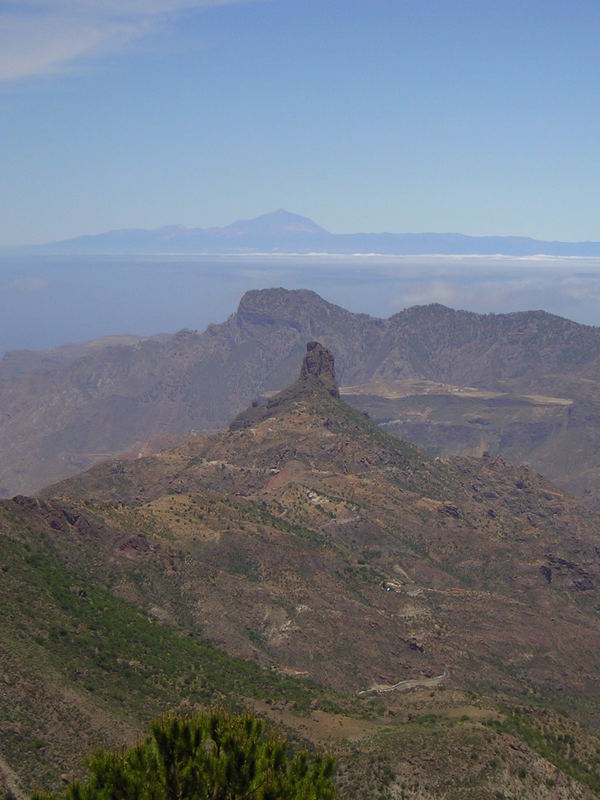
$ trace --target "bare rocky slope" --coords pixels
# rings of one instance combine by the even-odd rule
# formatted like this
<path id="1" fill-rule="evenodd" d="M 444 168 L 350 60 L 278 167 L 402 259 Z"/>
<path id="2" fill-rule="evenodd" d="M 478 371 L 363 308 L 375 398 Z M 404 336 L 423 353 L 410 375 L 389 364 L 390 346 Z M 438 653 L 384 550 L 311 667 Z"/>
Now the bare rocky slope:
<path id="1" fill-rule="evenodd" d="M 8 353 L 0 363 L 0 496 L 28 492 L 122 451 L 138 452 L 153 437 L 219 429 L 261 393 L 279 390 L 293 379 L 307 339 L 320 339 L 335 356 L 342 391 L 350 402 L 371 412 L 378 422 L 437 453 L 481 454 L 485 449 L 531 465 L 574 492 L 595 499 L 600 487 L 600 461 L 598 384 L 600 380 L 600 331 L 540 311 L 500 315 L 479 315 L 435 305 L 411 308 L 384 320 L 346 311 L 311 292 L 274 289 L 246 293 L 236 313 L 223 324 L 210 326 L 202 333 L 185 330 L 168 337 L 103 342 L 85 348 L 65 349 L 46 354 Z"/>
<path id="2" fill-rule="evenodd" d="M 312 341 L 296 382 L 238 415 L 227 430 L 208 436 L 192 436 L 175 447 L 140 459 L 108 461 L 48 489 L 36 499 L 22 496 L 0 503 L 1 681 L 0 767 L 23 787 L 56 785 L 62 773 L 75 774 L 83 751 L 98 743 L 131 741 L 149 714 L 223 701 L 251 706 L 304 741 L 332 746 L 340 758 L 339 784 L 346 798 L 590 798 L 600 793 L 600 678 L 598 674 L 600 585 L 599 516 L 528 469 L 517 468 L 496 457 L 441 460 L 389 434 L 337 397 L 332 356 Z"/>

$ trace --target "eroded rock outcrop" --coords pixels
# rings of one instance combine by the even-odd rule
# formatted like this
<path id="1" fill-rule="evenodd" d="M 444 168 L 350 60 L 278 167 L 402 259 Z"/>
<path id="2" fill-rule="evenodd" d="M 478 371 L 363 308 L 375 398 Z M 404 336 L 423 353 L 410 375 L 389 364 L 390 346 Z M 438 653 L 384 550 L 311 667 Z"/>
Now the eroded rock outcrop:
<path id="1" fill-rule="evenodd" d="M 330 351 L 323 347 L 319 342 L 312 341 L 307 344 L 307 351 L 302 364 L 300 375 L 300 380 L 304 381 L 313 379 L 317 380 L 325 386 L 331 396 L 339 398 L 339 392 L 335 376 L 334 358 Z"/>

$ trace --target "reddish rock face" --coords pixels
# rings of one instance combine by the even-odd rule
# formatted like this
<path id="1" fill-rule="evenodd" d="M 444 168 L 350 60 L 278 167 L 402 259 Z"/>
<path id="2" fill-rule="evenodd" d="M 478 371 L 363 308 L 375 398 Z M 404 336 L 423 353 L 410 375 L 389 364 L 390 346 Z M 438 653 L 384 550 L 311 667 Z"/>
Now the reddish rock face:
<path id="1" fill-rule="evenodd" d="M 318 342 L 312 341 L 307 344 L 307 352 L 302 364 L 300 375 L 300 380 L 307 380 L 311 378 L 315 379 L 325 385 L 331 396 L 339 398 L 339 392 L 336 381 L 333 355 Z"/>

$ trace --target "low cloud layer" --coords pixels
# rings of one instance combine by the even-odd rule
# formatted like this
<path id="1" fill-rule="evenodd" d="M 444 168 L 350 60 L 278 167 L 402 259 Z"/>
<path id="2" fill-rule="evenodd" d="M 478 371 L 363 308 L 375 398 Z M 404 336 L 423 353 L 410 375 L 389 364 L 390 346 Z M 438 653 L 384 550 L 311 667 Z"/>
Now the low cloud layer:
<path id="1" fill-rule="evenodd" d="M 597 309 L 600 302 L 600 261 L 595 272 L 578 273 L 567 263 L 560 268 L 541 271 L 529 262 L 516 271 L 510 268 L 504 275 L 488 274 L 484 271 L 471 273 L 458 271 L 453 275 L 446 274 L 442 276 L 424 273 L 417 279 L 411 277 L 397 283 L 395 292 L 390 293 L 389 306 L 390 310 L 417 305 L 440 303 L 449 307 L 484 312 L 499 313 L 535 309 L 543 309 L 587 323 L 600 324 Z"/>
<path id="2" fill-rule="evenodd" d="M 385 318 L 411 305 L 435 302 L 470 311 L 502 313 L 541 308 L 579 322 L 600 325 L 600 259 L 547 259 L 544 263 L 531 259 L 450 258 L 352 259 L 283 258 L 271 256 L 220 259 L 189 257 L 105 258 L 0 258 L 0 358 L 5 350 L 26 348 L 45 349 L 69 342 L 84 341 L 121 332 L 152 335 L 160 331 L 174 331 L 187 327 L 201 330 L 211 322 L 222 322 L 233 312 L 244 291 L 282 285 L 289 289 L 310 287 L 327 300 L 351 310 Z"/>
<path id="3" fill-rule="evenodd" d="M 185 10 L 230 4 L 244 0 L 122 0 L 24 0 L 18 4 L 9 5 L 7 10 L 0 10 L 0 83 L 64 72 L 83 59 L 121 50 L 130 43 L 154 32 L 172 16 Z"/>

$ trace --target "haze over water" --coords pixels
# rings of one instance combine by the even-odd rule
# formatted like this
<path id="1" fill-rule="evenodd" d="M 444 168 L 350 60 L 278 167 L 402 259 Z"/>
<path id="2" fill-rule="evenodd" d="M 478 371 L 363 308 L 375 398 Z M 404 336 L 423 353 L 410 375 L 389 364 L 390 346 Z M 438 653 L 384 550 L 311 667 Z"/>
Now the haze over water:
<path id="1" fill-rule="evenodd" d="M 293 256 L 271 255 L 224 256 L 78 256 L 0 257 L 0 354 L 12 349 L 45 349 L 67 343 L 80 342 L 108 335 L 126 333 L 145 335 L 175 331 L 185 327 L 202 330 L 211 322 L 221 322 L 234 311 L 244 291 L 279 286 L 287 288 L 307 288 L 350 310 L 386 317 L 408 306 L 435 302 L 478 312 L 502 312 L 541 309 L 587 324 L 600 325 L 600 259 L 540 257 L 536 258 L 431 256 Z"/>

